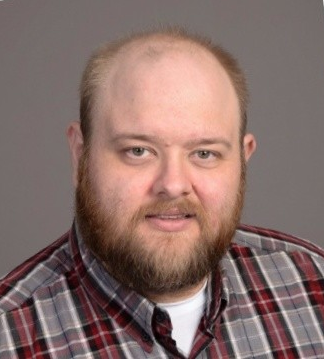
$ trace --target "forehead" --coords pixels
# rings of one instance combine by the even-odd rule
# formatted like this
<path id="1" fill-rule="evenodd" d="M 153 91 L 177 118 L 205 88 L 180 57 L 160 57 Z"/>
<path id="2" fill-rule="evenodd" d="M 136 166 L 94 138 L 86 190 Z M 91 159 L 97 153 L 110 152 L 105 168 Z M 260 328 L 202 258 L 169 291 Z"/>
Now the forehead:
<path id="1" fill-rule="evenodd" d="M 141 118 L 147 116 L 152 116 L 150 124 L 158 125 L 159 115 L 166 116 L 163 120 L 165 126 L 167 122 L 166 113 L 170 113 L 170 119 L 181 118 L 187 117 L 188 121 L 194 119 L 197 125 L 202 118 L 221 119 L 222 117 L 239 119 L 239 106 L 237 97 L 229 76 L 213 55 L 195 44 L 181 42 L 151 41 L 142 43 L 133 43 L 121 51 L 115 59 L 113 65 L 105 75 L 96 97 L 96 105 L 95 122 L 103 122 L 120 127 L 135 126 L 141 126 Z M 146 120 L 145 125 L 149 125 Z M 131 119 L 135 120 L 130 123 Z M 114 119 L 118 119 L 117 123 Z"/>
<path id="2" fill-rule="evenodd" d="M 144 41 L 135 41 L 122 48 L 114 59 L 108 71 L 104 74 L 101 89 L 107 93 L 118 88 L 118 85 L 134 85 L 135 81 L 140 82 L 144 82 L 147 77 L 153 76 L 157 76 L 164 71 L 164 75 L 169 75 L 168 72 L 174 71 L 172 75 L 190 77 L 199 73 L 202 79 L 204 76 L 206 82 L 208 78 L 216 85 L 228 85 L 234 89 L 231 85 L 231 81 L 226 71 L 213 54 L 199 44 L 183 40 L 179 41 L 169 39 L 162 36 Z M 195 81 L 199 78 L 195 76 Z"/>

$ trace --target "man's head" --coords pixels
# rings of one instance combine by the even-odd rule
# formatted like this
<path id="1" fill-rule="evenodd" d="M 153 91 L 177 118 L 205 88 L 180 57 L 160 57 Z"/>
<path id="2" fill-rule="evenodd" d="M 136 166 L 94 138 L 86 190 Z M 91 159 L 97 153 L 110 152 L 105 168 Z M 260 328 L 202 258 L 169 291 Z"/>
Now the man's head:
<path id="1" fill-rule="evenodd" d="M 121 282 L 150 297 L 184 291 L 198 285 L 217 264 L 227 249 L 239 220 L 244 197 L 245 163 L 255 149 L 254 137 L 245 133 L 246 102 L 247 94 L 244 78 L 235 61 L 224 51 L 200 40 L 194 39 L 180 32 L 164 32 L 133 37 L 102 49 L 89 61 L 81 87 L 81 126 L 73 122 L 68 131 L 74 167 L 74 176 L 76 187 L 76 217 L 82 235 L 87 245 L 104 263 L 108 271 Z"/>

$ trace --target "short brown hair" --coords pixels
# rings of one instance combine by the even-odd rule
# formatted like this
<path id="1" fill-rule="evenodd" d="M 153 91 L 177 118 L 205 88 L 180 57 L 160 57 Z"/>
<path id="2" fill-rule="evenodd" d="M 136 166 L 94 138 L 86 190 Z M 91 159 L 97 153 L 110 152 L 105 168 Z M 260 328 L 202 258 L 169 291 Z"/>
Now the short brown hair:
<path id="1" fill-rule="evenodd" d="M 135 34 L 121 39 L 115 42 L 108 43 L 99 48 L 90 58 L 84 70 L 80 86 L 80 113 L 81 129 L 84 139 L 85 144 L 89 144 L 91 135 L 91 119 L 92 121 L 95 94 L 105 74 L 116 58 L 124 48 L 138 41 L 144 42 L 148 40 L 157 40 L 160 38 L 169 41 L 170 43 L 185 42 L 195 45 L 206 50 L 214 56 L 223 67 L 229 76 L 239 100 L 241 121 L 240 130 L 241 143 L 246 132 L 247 118 L 248 91 L 245 77 L 236 59 L 229 53 L 220 46 L 213 44 L 210 39 L 195 34 L 191 34 L 182 28 L 175 27 L 158 30 L 148 31 Z"/>

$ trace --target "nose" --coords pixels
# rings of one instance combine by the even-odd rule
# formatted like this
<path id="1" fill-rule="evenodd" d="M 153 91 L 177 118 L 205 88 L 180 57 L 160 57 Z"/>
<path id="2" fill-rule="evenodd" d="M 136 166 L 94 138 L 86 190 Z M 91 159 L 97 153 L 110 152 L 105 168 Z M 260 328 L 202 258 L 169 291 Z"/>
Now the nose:
<path id="1" fill-rule="evenodd" d="M 192 184 L 189 175 L 188 170 L 185 165 L 181 160 L 177 159 L 170 159 L 164 161 L 164 163 L 160 166 L 158 174 L 153 185 L 153 191 L 156 196 L 163 197 L 169 199 L 176 199 L 180 197 L 189 195 L 192 191 Z"/>

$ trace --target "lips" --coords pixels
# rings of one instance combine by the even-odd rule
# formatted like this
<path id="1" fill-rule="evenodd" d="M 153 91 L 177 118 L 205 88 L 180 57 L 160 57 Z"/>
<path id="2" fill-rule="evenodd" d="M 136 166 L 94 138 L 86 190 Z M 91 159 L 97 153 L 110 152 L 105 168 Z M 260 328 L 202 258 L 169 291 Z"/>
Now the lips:
<path id="1" fill-rule="evenodd" d="M 158 218 L 164 220 L 175 220 L 189 218 L 193 217 L 193 215 L 191 214 L 184 214 L 178 213 L 180 214 L 163 214 L 147 215 L 148 218 Z"/>
<path id="2" fill-rule="evenodd" d="M 177 232 L 187 230 L 191 223 L 195 215 L 191 213 L 187 213 L 179 212 L 179 210 L 166 211 L 166 212 L 150 214 L 146 215 L 146 219 L 149 224 L 156 229 L 160 231 L 169 232 Z"/>

